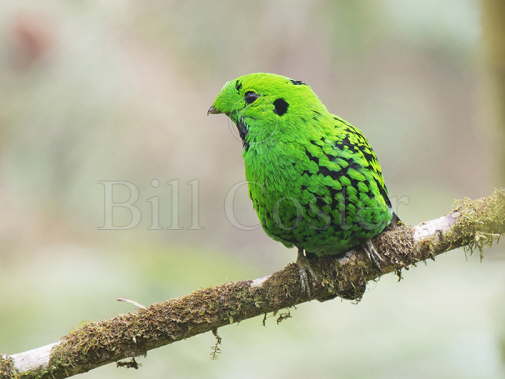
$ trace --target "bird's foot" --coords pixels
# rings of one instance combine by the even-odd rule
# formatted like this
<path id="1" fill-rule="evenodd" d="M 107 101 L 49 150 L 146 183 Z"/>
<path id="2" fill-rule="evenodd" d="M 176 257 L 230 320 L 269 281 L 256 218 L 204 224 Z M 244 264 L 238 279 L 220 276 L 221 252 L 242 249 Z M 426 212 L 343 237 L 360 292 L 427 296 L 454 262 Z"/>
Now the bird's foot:
<path id="1" fill-rule="evenodd" d="M 304 250 L 299 248 L 298 250 L 297 265 L 298 266 L 302 292 L 306 293 L 310 298 L 311 294 L 309 278 L 309 274 L 314 279 L 319 278 L 311 266 L 310 262 L 307 256 L 305 255 Z"/>
<path id="2" fill-rule="evenodd" d="M 370 260 L 379 270 L 379 271 L 383 271 L 382 270 L 380 262 L 384 262 L 384 260 L 380 254 L 379 254 L 371 240 L 368 240 L 363 246 L 362 244 L 362 249 L 366 254 Z"/>

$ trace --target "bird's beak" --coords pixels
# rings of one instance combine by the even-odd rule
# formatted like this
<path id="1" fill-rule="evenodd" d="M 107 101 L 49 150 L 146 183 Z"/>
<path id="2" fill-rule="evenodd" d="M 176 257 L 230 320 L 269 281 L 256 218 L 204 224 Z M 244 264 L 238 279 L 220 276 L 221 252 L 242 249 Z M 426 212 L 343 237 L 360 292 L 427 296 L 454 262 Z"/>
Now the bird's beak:
<path id="1" fill-rule="evenodd" d="M 207 115 L 212 114 L 218 114 L 223 113 L 219 111 L 213 106 L 211 106 L 208 110 Z"/>

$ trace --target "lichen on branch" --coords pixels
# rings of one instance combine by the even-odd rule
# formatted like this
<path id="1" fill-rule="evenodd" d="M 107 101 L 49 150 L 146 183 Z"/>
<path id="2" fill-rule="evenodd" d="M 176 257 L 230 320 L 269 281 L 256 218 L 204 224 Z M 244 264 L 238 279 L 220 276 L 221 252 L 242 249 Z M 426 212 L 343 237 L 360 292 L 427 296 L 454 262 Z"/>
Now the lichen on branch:
<path id="1" fill-rule="evenodd" d="M 317 276 L 310 281 L 310 295 L 302 289 L 297 265 L 291 264 L 273 274 L 259 279 L 235 282 L 196 291 L 188 295 L 158 303 L 132 313 L 124 314 L 108 320 L 89 323 L 71 332 L 54 345 L 47 349 L 41 348 L 27 352 L 16 354 L 0 359 L 0 378 L 65 378 L 119 360 L 145 354 L 149 350 L 209 331 L 216 332 L 217 328 L 249 318 L 273 312 L 315 299 L 323 301 L 338 297 L 357 300 L 364 294 L 367 282 L 390 272 L 400 273 L 402 269 L 458 247 L 481 250 L 490 245 L 505 234 L 505 190 L 500 190 L 487 197 L 477 200 L 461 200 L 447 216 L 425 222 L 413 227 L 401 224 L 375 238 L 373 242 L 382 258 L 380 270 L 362 251 L 351 251 L 340 257 L 327 257 L 311 262 Z"/>

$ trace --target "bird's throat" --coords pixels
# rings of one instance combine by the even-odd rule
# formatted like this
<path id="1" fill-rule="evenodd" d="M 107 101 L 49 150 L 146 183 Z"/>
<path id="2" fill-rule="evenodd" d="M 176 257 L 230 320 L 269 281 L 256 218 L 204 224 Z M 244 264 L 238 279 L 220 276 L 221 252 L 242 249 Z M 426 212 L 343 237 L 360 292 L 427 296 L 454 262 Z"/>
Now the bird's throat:
<path id="1" fill-rule="evenodd" d="M 249 145 L 246 139 L 248 132 L 248 127 L 243 120 L 240 119 L 235 122 L 236 126 L 243 144 L 244 149 L 247 151 Z"/>

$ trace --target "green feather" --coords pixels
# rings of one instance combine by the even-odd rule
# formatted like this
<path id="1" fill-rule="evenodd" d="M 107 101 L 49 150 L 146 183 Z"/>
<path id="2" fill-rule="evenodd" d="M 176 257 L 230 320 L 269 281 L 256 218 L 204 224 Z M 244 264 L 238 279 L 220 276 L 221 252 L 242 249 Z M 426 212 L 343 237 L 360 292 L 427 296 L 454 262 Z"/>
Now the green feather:
<path id="1" fill-rule="evenodd" d="M 307 84 L 278 75 L 263 73 L 244 75 L 226 83 L 213 104 L 212 113 L 225 113 L 237 126 L 243 141 L 245 170 L 252 202 L 262 225 L 268 235 L 289 247 L 296 246 L 318 256 L 341 254 L 364 243 L 379 234 L 392 222 L 394 215 L 389 201 L 381 167 L 373 150 L 360 130 L 346 121 L 330 113 Z"/>

